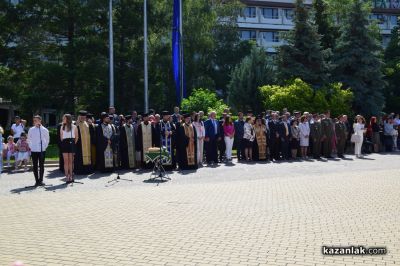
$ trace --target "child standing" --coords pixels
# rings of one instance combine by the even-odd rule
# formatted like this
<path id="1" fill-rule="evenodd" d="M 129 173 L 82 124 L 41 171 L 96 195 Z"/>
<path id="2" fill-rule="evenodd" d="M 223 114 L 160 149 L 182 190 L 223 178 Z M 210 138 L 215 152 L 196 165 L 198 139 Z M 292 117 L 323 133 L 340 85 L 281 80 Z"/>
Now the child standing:
<path id="1" fill-rule="evenodd" d="M 9 136 L 7 139 L 6 154 L 7 162 L 7 166 L 10 167 L 10 161 L 11 157 L 14 157 L 15 162 L 17 160 L 16 143 L 15 145 L 13 136 Z"/>
<path id="2" fill-rule="evenodd" d="M 30 148 L 28 143 L 26 134 L 25 133 L 21 133 L 20 139 L 18 141 L 16 146 L 18 151 L 17 159 L 15 167 L 15 170 L 18 170 L 19 165 L 21 164 L 21 167 L 24 163 L 25 167 L 24 170 L 28 170 L 27 164 L 28 164 L 30 153 Z"/>

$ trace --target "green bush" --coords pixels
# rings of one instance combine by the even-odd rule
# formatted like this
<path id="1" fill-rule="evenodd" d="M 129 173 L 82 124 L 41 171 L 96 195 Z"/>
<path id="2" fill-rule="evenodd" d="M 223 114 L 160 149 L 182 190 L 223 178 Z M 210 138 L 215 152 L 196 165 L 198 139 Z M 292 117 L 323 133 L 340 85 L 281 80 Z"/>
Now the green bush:
<path id="1" fill-rule="evenodd" d="M 259 88 L 263 101 L 264 109 L 281 110 L 284 108 L 288 108 L 288 110 L 295 110 L 321 113 L 326 110 L 330 110 L 333 116 L 337 116 L 340 114 L 351 114 L 351 105 L 353 98 L 353 93 L 349 90 L 343 90 L 341 84 L 339 83 L 330 84 L 322 88 L 315 90 L 308 84 L 300 79 L 296 79 L 284 86 L 274 85 L 268 85 Z"/>
<path id="2" fill-rule="evenodd" d="M 48 131 L 49 129 L 50 143 L 51 144 L 57 144 L 58 141 L 57 136 L 57 128 L 49 128 Z"/>
<path id="3" fill-rule="evenodd" d="M 206 89 L 199 88 L 194 90 L 191 95 L 187 98 L 183 99 L 181 106 L 182 110 L 189 112 L 195 111 L 196 112 L 200 111 L 204 111 L 206 115 L 212 110 L 216 111 L 218 116 L 222 114 L 224 109 L 229 108 L 222 100 L 217 97 L 216 93 Z"/>

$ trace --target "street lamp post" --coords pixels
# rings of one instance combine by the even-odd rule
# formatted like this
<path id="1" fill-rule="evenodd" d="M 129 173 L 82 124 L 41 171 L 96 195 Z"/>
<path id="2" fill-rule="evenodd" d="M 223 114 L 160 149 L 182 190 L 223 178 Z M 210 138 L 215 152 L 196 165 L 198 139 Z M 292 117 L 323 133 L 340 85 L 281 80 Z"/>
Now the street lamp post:
<path id="1" fill-rule="evenodd" d="M 114 63 L 113 44 L 113 13 L 112 0 L 109 0 L 109 106 L 112 107 L 114 106 Z"/>
<path id="2" fill-rule="evenodd" d="M 147 113 L 149 109 L 148 96 L 148 46 L 147 39 L 148 41 L 147 28 L 147 0 L 144 0 L 144 104 L 145 102 L 144 109 L 145 113 Z"/>

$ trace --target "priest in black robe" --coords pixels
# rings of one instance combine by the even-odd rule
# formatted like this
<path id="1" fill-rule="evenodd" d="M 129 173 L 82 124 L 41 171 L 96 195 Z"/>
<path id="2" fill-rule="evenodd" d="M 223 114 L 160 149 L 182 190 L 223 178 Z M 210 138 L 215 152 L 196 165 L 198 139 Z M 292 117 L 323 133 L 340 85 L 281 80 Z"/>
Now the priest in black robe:
<path id="1" fill-rule="evenodd" d="M 114 154 L 112 149 L 113 145 L 112 141 L 114 137 L 115 133 L 115 127 L 111 123 L 111 119 L 107 113 L 103 112 L 101 115 L 101 124 L 97 126 L 96 131 L 96 155 L 97 157 L 96 162 L 98 169 L 102 172 L 110 172 L 114 171 L 115 161 Z"/>
<path id="2" fill-rule="evenodd" d="M 156 113 L 154 122 L 152 124 L 152 141 L 153 147 L 160 147 L 161 143 L 161 132 L 160 115 Z"/>
<path id="3" fill-rule="evenodd" d="M 130 115 L 126 115 L 125 118 L 126 119 L 126 123 L 120 127 L 120 143 L 119 148 L 120 146 L 121 160 L 121 167 L 124 169 L 132 169 L 136 167 L 136 160 L 135 137 L 135 129 L 132 122 L 132 116 Z"/>
<path id="4" fill-rule="evenodd" d="M 79 112 L 78 119 L 76 124 L 78 131 L 78 137 L 79 135 L 78 141 L 76 144 L 76 148 L 74 162 L 74 173 L 80 175 L 85 175 L 93 173 L 92 157 L 91 148 L 93 135 L 93 132 L 91 133 L 90 127 L 86 120 L 87 112 L 83 110 Z"/>
<path id="5" fill-rule="evenodd" d="M 88 122 L 91 138 L 91 153 L 92 169 L 96 169 L 96 130 L 97 126 L 94 119 L 93 114 L 89 113 L 88 112 L 87 119 L 87 124 Z"/>
<path id="6" fill-rule="evenodd" d="M 196 131 L 191 122 L 190 114 L 184 114 L 184 123 L 181 124 L 177 130 L 177 156 L 179 168 L 181 170 L 189 170 L 198 168 L 197 161 L 197 136 Z"/>

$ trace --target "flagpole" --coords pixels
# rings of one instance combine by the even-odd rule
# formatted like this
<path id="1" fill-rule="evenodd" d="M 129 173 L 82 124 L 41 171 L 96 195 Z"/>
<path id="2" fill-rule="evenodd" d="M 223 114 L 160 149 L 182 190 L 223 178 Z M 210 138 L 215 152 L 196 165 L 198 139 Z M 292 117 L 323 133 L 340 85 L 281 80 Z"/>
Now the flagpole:
<path id="1" fill-rule="evenodd" d="M 114 64 L 113 45 L 113 13 L 112 0 L 109 0 L 109 105 L 110 107 L 114 107 Z"/>
<path id="2" fill-rule="evenodd" d="M 183 56 L 183 13 L 182 15 L 183 7 L 183 0 L 179 0 L 179 7 L 180 11 L 179 12 L 180 16 L 179 20 L 180 20 L 179 26 L 180 24 L 180 30 L 179 28 L 180 34 L 180 52 L 179 50 L 180 56 L 180 87 L 181 85 L 180 91 L 181 101 L 179 102 L 182 102 L 184 95 L 184 90 L 183 69 L 184 71 L 183 63 L 184 65 Z"/>
<path id="3" fill-rule="evenodd" d="M 149 109 L 148 102 L 148 46 L 147 39 L 148 41 L 147 24 L 147 0 L 144 0 L 144 102 L 145 104 L 144 109 L 145 113 L 147 113 Z"/>

